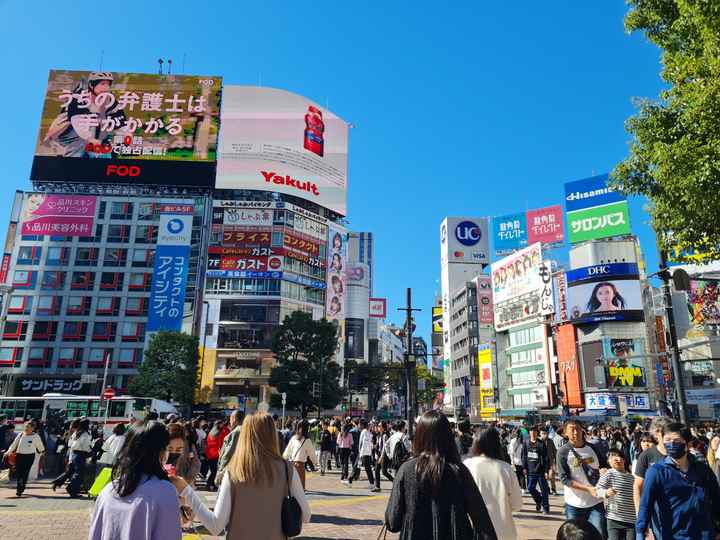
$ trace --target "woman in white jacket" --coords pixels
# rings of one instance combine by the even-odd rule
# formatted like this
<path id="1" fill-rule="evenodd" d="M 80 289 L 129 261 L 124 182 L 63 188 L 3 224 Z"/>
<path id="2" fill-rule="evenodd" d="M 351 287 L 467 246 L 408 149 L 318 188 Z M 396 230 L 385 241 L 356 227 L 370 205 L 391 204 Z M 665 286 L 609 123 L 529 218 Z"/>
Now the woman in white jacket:
<path id="1" fill-rule="evenodd" d="M 309 459 L 314 467 L 318 467 L 319 463 L 316 454 L 314 445 L 311 439 L 309 439 L 309 424 L 307 420 L 299 420 L 295 427 L 295 434 L 290 440 L 283 453 L 283 458 L 293 464 L 299 476 L 303 489 L 305 489 L 305 464 Z"/>
<path id="2" fill-rule="evenodd" d="M 488 428 L 480 431 L 475 437 L 470 453 L 470 458 L 464 461 L 479 489 L 490 516 L 498 538 L 505 540 L 517 540 L 517 532 L 513 519 L 512 513 L 522 509 L 522 493 L 513 467 L 501 460 L 501 443 L 498 431 L 494 428 Z"/>

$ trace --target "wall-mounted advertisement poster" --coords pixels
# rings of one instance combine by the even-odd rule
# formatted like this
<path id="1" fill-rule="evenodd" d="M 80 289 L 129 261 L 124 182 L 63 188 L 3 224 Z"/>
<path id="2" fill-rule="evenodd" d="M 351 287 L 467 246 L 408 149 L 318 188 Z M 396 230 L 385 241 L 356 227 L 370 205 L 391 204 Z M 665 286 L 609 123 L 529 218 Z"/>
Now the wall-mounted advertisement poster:
<path id="1" fill-rule="evenodd" d="M 644 346 L 644 340 L 640 338 L 617 339 L 604 337 L 603 342 L 603 352 L 608 372 L 607 384 L 610 388 L 639 388 L 647 386 L 645 369 Z"/>
<path id="2" fill-rule="evenodd" d="M 528 245 L 528 234 L 525 213 L 517 213 L 494 217 L 492 221 L 493 227 L 493 241 L 494 251 L 496 256 L 503 256 L 514 252 Z"/>
<path id="3" fill-rule="evenodd" d="M 71 236 L 86 237 L 94 236 L 94 222 L 96 210 L 96 196 L 66 195 L 55 195 L 36 193 L 28 193 L 24 202 L 21 218 L 22 234 L 27 235 Z"/>
<path id="4" fill-rule="evenodd" d="M 644 318 L 642 298 L 638 265 L 629 263 L 615 263 L 598 265 L 567 271 L 567 302 L 570 319 L 574 322 L 640 321 Z"/>
<path id="5" fill-rule="evenodd" d="M 327 282 L 326 305 L 326 318 L 329 320 L 337 320 L 341 323 L 345 318 L 347 247 L 347 233 L 342 229 L 335 225 L 329 225 L 329 232 L 327 254 Z"/>
<path id="6" fill-rule="evenodd" d="M 563 243 L 564 237 L 564 230 L 562 209 L 560 205 L 553 206 L 527 211 L 526 219 L 527 227 L 527 240 L 528 244 L 533 244 L 537 242 L 550 245 L 558 245 Z"/>
<path id="7" fill-rule="evenodd" d="M 222 77 L 55 70 L 50 70 L 31 174 L 31 180 L 52 182 L 79 181 L 187 186 L 214 188 Z"/>

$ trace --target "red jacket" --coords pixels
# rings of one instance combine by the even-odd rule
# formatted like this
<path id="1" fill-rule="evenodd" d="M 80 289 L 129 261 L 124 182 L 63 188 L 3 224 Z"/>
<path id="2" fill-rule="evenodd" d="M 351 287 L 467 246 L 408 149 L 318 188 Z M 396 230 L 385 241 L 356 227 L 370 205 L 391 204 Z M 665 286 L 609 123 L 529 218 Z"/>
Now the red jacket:
<path id="1" fill-rule="evenodd" d="M 208 436 L 206 442 L 205 454 L 207 459 L 214 460 L 219 458 L 219 454 L 223 444 L 225 437 L 229 434 L 229 429 L 225 426 L 218 435 L 214 436 L 210 434 Z"/>

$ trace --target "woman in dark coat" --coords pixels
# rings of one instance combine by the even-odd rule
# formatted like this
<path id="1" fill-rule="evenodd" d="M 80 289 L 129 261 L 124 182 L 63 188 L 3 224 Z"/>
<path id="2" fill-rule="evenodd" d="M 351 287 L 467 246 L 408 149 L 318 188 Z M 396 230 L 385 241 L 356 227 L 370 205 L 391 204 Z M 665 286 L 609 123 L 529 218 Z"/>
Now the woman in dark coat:
<path id="1" fill-rule="evenodd" d="M 386 511 L 385 520 L 388 530 L 392 532 L 400 532 L 400 540 L 498 540 L 482 497 L 471 475 L 461 461 L 448 420 L 441 412 L 432 410 L 423 414 L 417 426 L 413 446 L 413 458 L 404 463 L 397 473 Z"/>

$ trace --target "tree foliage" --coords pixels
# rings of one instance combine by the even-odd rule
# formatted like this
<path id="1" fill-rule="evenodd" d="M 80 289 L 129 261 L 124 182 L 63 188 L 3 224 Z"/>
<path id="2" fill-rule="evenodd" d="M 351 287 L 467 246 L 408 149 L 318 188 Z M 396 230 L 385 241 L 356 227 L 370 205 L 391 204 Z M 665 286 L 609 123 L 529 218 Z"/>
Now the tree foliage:
<path id="1" fill-rule="evenodd" d="M 181 332 L 160 331 L 152 337 L 137 375 L 130 381 L 129 392 L 134 395 L 172 401 L 185 405 L 192 404 L 198 359 L 198 338 Z"/>
<path id="2" fill-rule="evenodd" d="M 312 319 L 312 315 L 299 311 L 289 314 L 273 335 L 271 347 L 277 361 L 277 366 L 272 369 L 269 382 L 281 393 L 287 393 L 287 407 L 291 409 L 300 407 L 301 413 L 304 417 L 308 409 L 317 405 L 317 399 L 310 394 L 314 383 L 319 382 L 322 365 L 322 409 L 333 408 L 343 399 L 339 381 L 341 372 L 340 366 L 332 360 L 338 346 L 338 332 L 335 324 L 324 319 L 317 321 Z M 275 407 L 279 404 L 279 396 L 273 396 L 272 402 Z"/>
<path id="3" fill-rule="evenodd" d="M 418 381 L 424 380 L 424 390 L 418 390 L 417 395 L 417 404 L 422 405 L 431 406 L 438 391 L 442 389 L 444 380 L 442 378 L 434 376 L 431 370 L 424 364 L 418 363 L 416 371 L 416 377 Z"/>
<path id="4" fill-rule="evenodd" d="M 716 0 L 628 0 L 630 7 L 625 19 L 625 26 L 628 32 L 641 31 L 662 50 L 662 78 L 668 84 L 657 100 L 638 101 L 638 113 L 627 121 L 626 128 L 631 135 L 629 156 L 615 168 L 612 174 L 613 183 L 625 193 L 645 195 L 650 199 L 652 222 L 663 248 L 670 251 L 678 249 L 704 253 L 706 259 L 720 257 L 720 146 L 720 3 Z"/>

